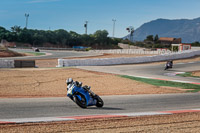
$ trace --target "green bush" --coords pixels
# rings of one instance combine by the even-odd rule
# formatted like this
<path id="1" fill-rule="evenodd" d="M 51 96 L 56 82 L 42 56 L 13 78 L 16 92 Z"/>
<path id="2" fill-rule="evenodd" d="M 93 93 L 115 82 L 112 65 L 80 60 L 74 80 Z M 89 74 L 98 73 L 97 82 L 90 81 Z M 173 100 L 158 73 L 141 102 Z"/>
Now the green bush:
<path id="1" fill-rule="evenodd" d="M 91 50 L 91 47 L 89 47 L 84 50 L 87 51 Z"/>

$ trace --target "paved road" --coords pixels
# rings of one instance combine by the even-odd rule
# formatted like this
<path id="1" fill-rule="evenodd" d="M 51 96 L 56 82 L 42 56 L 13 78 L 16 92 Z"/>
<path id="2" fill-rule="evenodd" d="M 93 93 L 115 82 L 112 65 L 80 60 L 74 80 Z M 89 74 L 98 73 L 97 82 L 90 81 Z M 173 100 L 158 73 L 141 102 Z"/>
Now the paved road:
<path id="1" fill-rule="evenodd" d="M 110 73 L 118 74 L 122 75 L 139 76 L 146 77 L 150 77 L 164 79 L 176 80 L 187 81 L 195 82 L 200 83 L 200 79 L 198 78 L 190 78 L 192 77 L 186 78 L 184 77 L 174 76 L 174 73 L 180 72 L 184 72 L 200 70 L 200 61 L 196 62 L 194 62 L 180 63 L 174 64 L 174 65 L 173 69 L 170 69 L 165 71 L 164 68 L 164 64 L 147 64 L 129 65 L 125 65 L 107 66 L 80 66 L 76 68 L 78 68 L 95 71 Z"/>
<path id="2" fill-rule="evenodd" d="M 13 57 L 3 58 L 6 59 L 55 59 L 67 57 L 82 57 L 89 56 L 100 55 L 98 54 L 87 52 L 83 52 L 79 51 L 81 52 L 73 51 L 64 51 L 48 50 L 42 50 L 39 52 L 44 53 L 48 53 L 48 55 L 42 56 L 34 56 L 18 57 Z M 10 49 L 17 52 L 25 53 L 28 52 L 35 52 L 31 49 Z"/>
<path id="3" fill-rule="evenodd" d="M 200 97 L 199 93 L 192 93 L 188 94 L 181 94 L 149 95 L 144 95 L 122 96 L 103 96 L 102 98 L 106 104 L 103 108 L 99 109 L 95 107 L 90 107 L 87 109 L 82 109 L 73 102 L 68 98 L 33 98 L 11 99 L 0 99 L 0 119 L 23 118 L 47 117 L 71 116 L 84 115 L 100 114 L 119 113 L 129 113 L 159 111 L 173 110 L 188 109 L 196 109 L 200 108 Z"/>

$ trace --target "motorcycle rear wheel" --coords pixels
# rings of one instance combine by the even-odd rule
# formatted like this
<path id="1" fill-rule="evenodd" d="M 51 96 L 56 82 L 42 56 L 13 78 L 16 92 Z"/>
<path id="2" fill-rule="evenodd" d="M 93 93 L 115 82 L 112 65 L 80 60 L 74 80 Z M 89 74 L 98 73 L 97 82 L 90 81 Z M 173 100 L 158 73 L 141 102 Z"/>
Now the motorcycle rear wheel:
<path id="1" fill-rule="evenodd" d="M 99 108 L 103 107 L 104 103 L 102 99 L 97 95 L 96 96 L 96 101 L 97 99 L 96 107 L 100 107 Z"/>
<path id="2" fill-rule="evenodd" d="M 76 95 L 74 98 L 75 103 L 80 107 L 83 108 L 87 108 L 87 104 L 86 99 L 82 94 L 77 94 L 81 97 L 81 101 Z"/>

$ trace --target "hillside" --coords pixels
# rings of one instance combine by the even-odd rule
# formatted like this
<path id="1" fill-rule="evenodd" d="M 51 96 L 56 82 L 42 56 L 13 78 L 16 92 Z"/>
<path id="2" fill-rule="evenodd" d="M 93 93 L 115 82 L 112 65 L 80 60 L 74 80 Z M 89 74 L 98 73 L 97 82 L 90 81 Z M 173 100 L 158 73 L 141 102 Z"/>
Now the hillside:
<path id="1" fill-rule="evenodd" d="M 142 41 L 149 35 L 154 35 L 154 37 L 157 33 L 159 37 L 169 37 L 182 38 L 182 42 L 187 43 L 191 43 L 196 41 L 200 41 L 200 18 L 195 18 L 197 19 L 190 19 L 192 20 L 186 19 L 178 19 L 174 20 L 164 19 L 159 19 L 148 22 L 143 24 L 142 26 L 135 30 L 133 38 L 134 41 Z M 125 37 L 125 38 L 129 36 L 129 35 Z"/>

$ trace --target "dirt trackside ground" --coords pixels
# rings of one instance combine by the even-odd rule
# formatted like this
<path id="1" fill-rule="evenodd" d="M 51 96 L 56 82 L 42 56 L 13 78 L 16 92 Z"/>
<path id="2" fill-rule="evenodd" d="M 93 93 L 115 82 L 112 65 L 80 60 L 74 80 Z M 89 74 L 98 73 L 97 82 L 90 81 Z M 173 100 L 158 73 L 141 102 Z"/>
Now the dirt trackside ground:
<path id="1" fill-rule="evenodd" d="M 196 76 L 200 77 L 200 71 L 194 71 L 196 72 L 192 72 L 193 77 L 194 76 Z"/>
<path id="2" fill-rule="evenodd" d="M 44 133 L 42 132 L 49 133 L 63 133 L 67 132 L 78 133 L 76 132 L 86 133 L 90 132 L 91 133 L 117 133 L 128 132 L 157 133 L 199 133 L 200 129 L 200 114 L 199 112 L 197 113 L 187 113 L 171 115 L 151 116 L 140 117 L 130 118 L 125 117 L 108 119 L 109 118 L 101 119 L 94 119 L 71 121 L 64 122 L 42 123 L 32 123 L 12 125 L 0 125 L 0 132 L 3 133 L 39 133 L 37 132 Z"/>
<path id="3" fill-rule="evenodd" d="M 87 71 L 73 68 L 55 69 L 50 69 L 46 67 L 55 67 L 57 64 L 57 58 L 52 60 L 36 60 L 36 64 L 41 68 L 33 69 L 0 69 L 0 97 L 49 97 L 66 96 L 66 86 L 65 82 L 66 78 L 72 77 L 76 80 L 81 81 L 85 84 L 91 86 L 93 91 L 100 95 L 122 95 L 143 94 L 151 94 L 174 93 L 180 93 L 185 91 L 178 88 L 164 87 L 158 87 L 131 80 L 121 78 L 115 75 L 110 74 Z M 139 55 L 135 55 L 106 54 L 97 57 L 100 58 L 123 57 L 134 57 Z M 195 61 L 199 61 L 200 57 L 196 57 L 194 58 L 174 61 L 175 63 L 182 62 Z M 192 73 L 195 75 L 200 75 L 200 71 Z M 87 57 L 90 58 L 98 58 L 96 57 Z"/>
<path id="4" fill-rule="evenodd" d="M 21 56 L 25 56 L 25 54 L 18 53 L 10 50 L 1 50 L 0 48 L 0 57 L 12 57 Z"/>
<path id="5" fill-rule="evenodd" d="M 145 94 L 152 94 L 175 93 L 180 93 L 185 91 L 178 88 L 166 87 L 159 87 L 123 78 L 116 76 L 117 75 L 95 72 L 87 71 L 74 68 L 66 68 L 48 69 L 37 68 L 33 69 L 0 69 L 0 98 L 7 97 L 62 97 L 66 96 L 66 84 L 65 82 L 67 78 L 71 77 L 75 80 L 83 82 L 83 85 L 90 85 L 95 93 L 102 95 L 122 95 Z"/>

